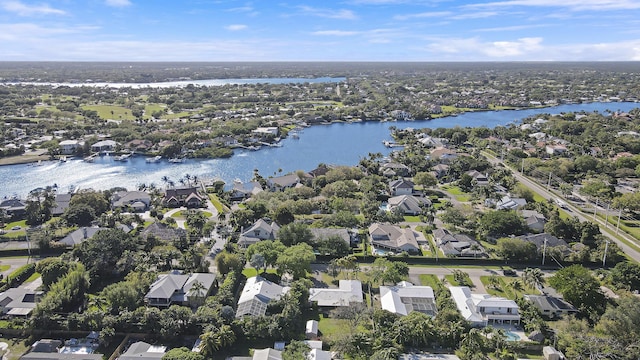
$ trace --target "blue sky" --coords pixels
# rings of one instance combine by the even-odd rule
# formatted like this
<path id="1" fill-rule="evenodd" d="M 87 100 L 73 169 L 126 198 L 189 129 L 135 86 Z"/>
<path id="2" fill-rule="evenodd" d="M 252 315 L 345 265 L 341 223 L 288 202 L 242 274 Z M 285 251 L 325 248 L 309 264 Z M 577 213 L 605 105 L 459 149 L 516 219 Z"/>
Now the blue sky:
<path id="1" fill-rule="evenodd" d="M 411 0 L 274 1 L 192 0 L 0 0 L 0 61 L 22 60 L 89 61 L 553 61 L 587 61 L 640 60 L 640 0 L 495 0 L 491 1 Z"/>

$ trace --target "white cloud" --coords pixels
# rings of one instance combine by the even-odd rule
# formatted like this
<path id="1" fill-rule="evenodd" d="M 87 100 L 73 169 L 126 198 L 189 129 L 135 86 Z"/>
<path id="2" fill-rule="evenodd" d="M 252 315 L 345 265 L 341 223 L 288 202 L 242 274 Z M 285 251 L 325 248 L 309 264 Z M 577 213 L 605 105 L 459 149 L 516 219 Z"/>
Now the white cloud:
<path id="1" fill-rule="evenodd" d="M 485 11 L 483 12 L 473 12 L 461 14 L 458 14 L 450 17 L 450 19 L 457 20 L 478 19 L 492 17 L 497 16 L 500 14 L 498 12 L 492 11 Z"/>
<path id="2" fill-rule="evenodd" d="M 248 28 L 248 26 L 243 24 L 233 24 L 231 25 L 225 26 L 225 29 L 231 31 L 239 31 L 244 30 Z"/>
<path id="3" fill-rule="evenodd" d="M 465 8 L 495 8 L 519 6 L 532 7 L 555 7 L 566 8 L 579 11 L 588 10 L 588 11 L 609 10 L 623 10 L 640 9 L 640 2 L 636 0 L 560 0 L 509 0 L 505 1 L 500 1 L 485 3 L 471 4 L 463 6 Z"/>
<path id="4" fill-rule="evenodd" d="M 11 12 L 21 16 L 46 15 L 63 15 L 67 13 L 63 10 L 52 8 L 48 4 L 30 5 L 25 4 L 19 1 L 2 1 L 0 4 L 5 11 Z"/>
<path id="5" fill-rule="evenodd" d="M 12 24 L 0 24 L 0 39 L 6 41 L 26 42 L 33 41 L 37 41 L 63 35 L 84 33 L 98 29 L 98 27 L 90 26 L 67 26 L 63 27 L 47 26 L 31 23 L 16 23 Z"/>
<path id="6" fill-rule="evenodd" d="M 132 5 L 131 1 L 129 0 L 106 0 L 105 3 L 107 5 L 113 7 L 126 7 Z"/>
<path id="7" fill-rule="evenodd" d="M 352 10 L 340 9 L 335 10 L 333 9 L 324 9 L 316 8 L 308 6 L 298 6 L 297 8 L 306 14 L 314 16 L 326 18 L 341 19 L 352 20 L 357 18 L 356 14 Z"/>
<path id="8" fill-rule="evenodd" d="M 334 30 L 324 30 L 322 31 L 316 31 L 311 33 L 312 35 L 327 36 L 352 36 L 356 35 L 361 34 L 361 32 L 355 31 Z"/>
<path id="9" fill-rule="evenodd" d="M 446 17 L 452 15 L 452 12 L 448 11 L 440 11 L 436 12 L 426 12 L 411 14 L 401 15 L 397 15 L 393 17 L 396 20 L 405 20 L 423 18 L 429 18 Z"/>
<path id="10" fill-rule="evenodd" d="M 535 28 L 539 28 L 551 26 L 550 24 L 532 24 L 530 25 L 520 25 L 508 26 L 488 28 L 484 28 L 473 30 L 476 32 L 504 32 L 517 31 Z"/>

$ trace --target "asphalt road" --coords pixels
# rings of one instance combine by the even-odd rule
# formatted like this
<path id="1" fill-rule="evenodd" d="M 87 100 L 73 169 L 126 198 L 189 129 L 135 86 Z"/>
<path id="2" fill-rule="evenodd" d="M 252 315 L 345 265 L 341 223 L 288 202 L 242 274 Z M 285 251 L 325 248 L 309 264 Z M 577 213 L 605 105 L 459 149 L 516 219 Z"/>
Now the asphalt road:
<path id="1" fill-rule="evenodd" d="M 531 180 L 514 169 L 511 170 L 515 178 L 520 182 L 531 189 L 539 195 L 546 199 L 551 199 L 555 201 L 559 196 L 549 191 L 543 186 L 536 182 Z M 602 229 L 602 234 L 617 244 L 621 250 L 636 262 L 640 263 L 640 253 L 615 237 Z M 567 209 L 571 215 L 576 216 L 581 221 L 594 221 L 593 216 L 586 215 L 579 208 L 567 203 Z M 490 162 L 494 164 L 505 164 L 499 158 L 483 153 L 488 160 Z M 596 217 L 596 222 L 600 225 L 601 229 L 604 227 L 604 221 Z M 619 235 L 629 237 L 629 235 L 620 231 Z"/>

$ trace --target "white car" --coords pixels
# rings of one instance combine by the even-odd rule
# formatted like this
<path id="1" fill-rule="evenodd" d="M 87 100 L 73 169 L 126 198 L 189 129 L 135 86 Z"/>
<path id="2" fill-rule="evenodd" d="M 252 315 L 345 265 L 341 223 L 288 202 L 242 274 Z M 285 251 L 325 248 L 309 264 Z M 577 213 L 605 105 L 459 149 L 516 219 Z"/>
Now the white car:
<path id="1" fill-rule="evenodd" d="M 12 230 L 20 230 L 23 228 L 20 226 L 15 226 L 10 229 Z"/>

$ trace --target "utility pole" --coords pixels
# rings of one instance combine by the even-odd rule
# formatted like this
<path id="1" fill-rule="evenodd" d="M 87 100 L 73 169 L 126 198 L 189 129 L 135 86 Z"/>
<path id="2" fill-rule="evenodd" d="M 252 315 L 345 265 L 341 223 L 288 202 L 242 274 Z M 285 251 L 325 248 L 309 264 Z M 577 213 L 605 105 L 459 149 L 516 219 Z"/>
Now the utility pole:
<path id="1" fill-rule="evenodd" d="M 596 201 L 594 206 L 594 210 L 593 219 L 595 223 L 596 220 L 597 210 L 598 202 L 598 198 L 596 198 Z"/>
<path id="2" fill-rule="evenodd" d="M 618 235 L 620 224 L 622 209 L 621 210 L 620 208 L 619 213 L 616 229 L 616 235 Z"/>
<path id="3" fill-rule="evenodd" d="M 605 267 L 606 263 L 606 257 L 608 250 L 609 240 L 607 239 L 605 244 L 605 248 L 603 256 L 603 268 Z"/>
<path id="4" fill-rule="evenodd" d="M 608 219 L 610 207 L 610 203 L 608 203 L 607 206 L 607 208 L 605 216 L 605 227 L 608 228 Z"/>
<path id="5" fill-rule="evenodd" d="M 521 164 L 521 173 L 524 174 L 524 160 L 525 160 L 523 157 Z"/>
<path id="6" fill-rule="evenodd" d="M 552 172 L 549 173 L 547 188 L 548 192 L 550 190 L 551 182 L 551 180 Z"/>

